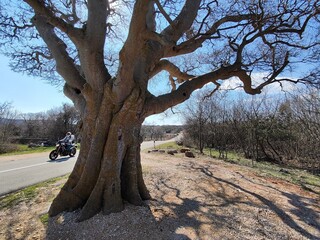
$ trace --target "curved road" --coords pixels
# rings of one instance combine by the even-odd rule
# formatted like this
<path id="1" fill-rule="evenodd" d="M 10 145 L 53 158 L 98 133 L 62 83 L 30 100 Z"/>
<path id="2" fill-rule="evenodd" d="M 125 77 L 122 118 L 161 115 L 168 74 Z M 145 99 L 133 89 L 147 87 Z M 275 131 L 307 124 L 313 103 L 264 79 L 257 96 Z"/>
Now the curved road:
<path id="1" fill-rule="evenodd" d="M 71 172 L 75 164 L 77 157 L 60 157 L 55 161 L 51 161 L 48 157 L 49 152 L 43 152 L 45 153 L 27 154 L 22 155 L 6 156 L 0 157 L 0 196 L 37 183 L 56 177 L 64 175 Z M 152 148 L 154 145 L 154 141 L 146 141 L 141 144 L 141 149 L 143 150 L 148 148 Z M 175 139 L 164 141 L 156 141 L 155 144 L 156 146 L 167 142 L 171 142 L 175 140 Z"/>

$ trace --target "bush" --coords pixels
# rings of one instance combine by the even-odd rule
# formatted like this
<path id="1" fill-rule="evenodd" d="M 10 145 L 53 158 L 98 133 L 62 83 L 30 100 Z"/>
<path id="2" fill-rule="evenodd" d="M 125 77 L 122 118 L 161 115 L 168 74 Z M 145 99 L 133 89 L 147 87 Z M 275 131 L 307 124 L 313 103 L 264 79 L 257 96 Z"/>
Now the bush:
<path id="1" fill-rule="evenodd" d="M 11 152 L 18 151 L 19 149 L 17 145 L 5 143 L 0 143 L 0 154 L 10 153 Z"/>

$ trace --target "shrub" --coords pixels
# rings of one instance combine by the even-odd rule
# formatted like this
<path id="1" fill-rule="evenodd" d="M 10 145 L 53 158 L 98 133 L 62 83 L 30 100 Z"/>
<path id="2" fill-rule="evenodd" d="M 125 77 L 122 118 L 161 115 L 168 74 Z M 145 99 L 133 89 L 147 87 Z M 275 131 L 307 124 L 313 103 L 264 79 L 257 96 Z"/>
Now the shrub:
<path id="1" fill-rule="evenodd" d="M 3 154 L 13 152 L 18 150 L 19 149 L 17 145 L 5 143 L 0 143 L 0 154 Z"/>

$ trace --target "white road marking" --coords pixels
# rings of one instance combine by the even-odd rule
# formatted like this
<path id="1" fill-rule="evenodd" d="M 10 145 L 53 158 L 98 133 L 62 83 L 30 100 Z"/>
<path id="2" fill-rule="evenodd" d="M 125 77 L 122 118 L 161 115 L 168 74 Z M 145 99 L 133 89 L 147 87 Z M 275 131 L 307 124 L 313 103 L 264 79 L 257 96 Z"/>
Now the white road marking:
<path id="1" fill-rule="evenodd" d="M 46 163 L 42 163 L 31 165 L 18 168 L 8 169 L 9 170 L 0 171 L 0 173 L 2 173 L 14 171 L 23 169 L 28 168 L 29 168 L 42 165 L 48 164 L 48 162 L 44 162 Z"/>

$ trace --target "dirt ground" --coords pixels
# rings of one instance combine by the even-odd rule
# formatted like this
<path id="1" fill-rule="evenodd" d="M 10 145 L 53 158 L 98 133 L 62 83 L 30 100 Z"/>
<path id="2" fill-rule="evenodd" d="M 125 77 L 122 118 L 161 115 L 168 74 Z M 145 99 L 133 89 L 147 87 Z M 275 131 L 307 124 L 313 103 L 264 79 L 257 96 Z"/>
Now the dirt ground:
<path id="1" fill-rule="evenodd" d="M 124 211 L 106 216 L 99 214 L 88 220 L 80 223 L 76 221 L 79 212 L 63 213 L 54 218 L 50 218 L 46 226 L 41 222 L 39 217 L 44 215 L 48 210 L 50 203 L 49 199 L 53 198 L 62 182 L 56 182 L 48 188 L 42 188 L 37 197 L 28 203 L 23 202 L 11 209 L 0 211 L 0 239 L 85 239 L 128 239 L 132 240 L 167 239 L 179 240 L 196 239 L 242 239 L 320 239 L 320 200 L 319 195 L 306 191 L 297 186 L 282 180 L 270 179 L 256 175 L 251 169 L 203 157 L 189 158 L 156 153 L 142 153 L 142 158 L 145 180 L 153 199 L 146 202 L 146 206 L 140 207 L 127 204 Z"/>

